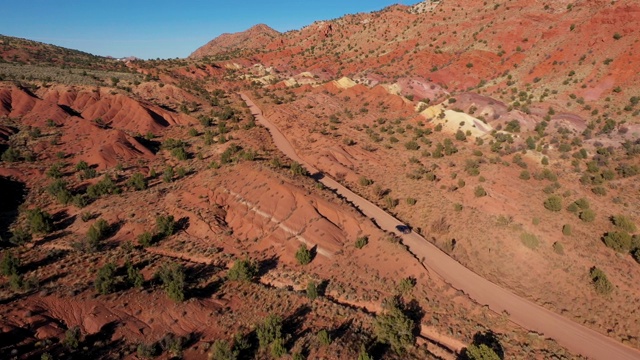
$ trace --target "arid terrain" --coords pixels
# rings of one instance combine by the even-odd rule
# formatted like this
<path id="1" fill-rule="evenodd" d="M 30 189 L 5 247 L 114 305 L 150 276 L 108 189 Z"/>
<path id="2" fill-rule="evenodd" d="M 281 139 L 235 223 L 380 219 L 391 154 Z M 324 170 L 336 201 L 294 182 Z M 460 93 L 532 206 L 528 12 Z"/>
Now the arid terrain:
<path id="1" fill-rule="evenodd" d="M 521 1 L 491 2 L 442 0 L 319 21 L 299 30 L 280 33 L 261 23 L 243 33 L 221 35 L 185 59 L 120 61 L 22 39 L 0 36 L 0 359 L 269 359 L 631 359 L 640 357 L 640 234 L 637 229 L 640 163 L 640 58 L 634 50 L 640 38 L 640 5 L 633 1 Z"/>

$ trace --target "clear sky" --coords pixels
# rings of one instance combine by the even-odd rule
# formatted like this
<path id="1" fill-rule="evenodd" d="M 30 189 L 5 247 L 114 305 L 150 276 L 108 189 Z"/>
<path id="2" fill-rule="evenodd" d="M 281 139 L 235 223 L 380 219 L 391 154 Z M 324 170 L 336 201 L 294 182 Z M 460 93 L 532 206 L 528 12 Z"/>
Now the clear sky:
<path id="1" fill-rule="evenodd" d="M 378 10 L 395 3 L 414 4 L 419 0 L 324 0 L 320 1 L 298 0 L 247 0 L 243 1 L 199 0 L 170 1 L 166 0 L 11 0 L 0 0 L 0 34 L 34 40 L 83 51 L 98 55 L 119 57 L 134 56 L 144 59 L 186 57 L 193 51 L 222 33 L 242 31 L 258 23 L 264 23 L 279 31 L 298 29 L 315 21 L 333 19 L 345 14 Z"/>

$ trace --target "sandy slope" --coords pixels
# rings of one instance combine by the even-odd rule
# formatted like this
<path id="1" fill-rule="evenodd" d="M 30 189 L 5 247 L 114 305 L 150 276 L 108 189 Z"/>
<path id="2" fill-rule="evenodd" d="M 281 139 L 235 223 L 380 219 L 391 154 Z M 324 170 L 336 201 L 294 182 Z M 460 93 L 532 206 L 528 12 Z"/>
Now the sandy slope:
<path id="1" fill-rule="evenodd" d="M 481 277 L 454 260 L 416 233 L 403 235 L 396 230 L 396 226 L 403 224 L 398 220 L 370 202 L 359 196 L 329 177 L 323 176 L 320 181 L 326 186 L 333 189 L 357 206 L 365 215 L 371 217 L 382 229 L 395 232 L 402 236 L 403 242 L 417 258 L 423 259 L 423 263 L 454 287 L 464 292 L 480 304 L 488 305 L 495 312 L 508 312 L 511 320 L 527 329 L 538 332 L 553 339 L 570 350 L 594 359 L 640 359 L 640 351 L 633 349 L 548 310 L 530 301 L 524 299 L 497 285 Z M 306 167 L 314 175 L 319 172 L 298 156 L 290 143 L 274 124 L 262 115 L 262 111 L 255 105 L 247 95 L 241 94 L 258 121 L 269 130 L 278 148 L 288 157 Z"/>

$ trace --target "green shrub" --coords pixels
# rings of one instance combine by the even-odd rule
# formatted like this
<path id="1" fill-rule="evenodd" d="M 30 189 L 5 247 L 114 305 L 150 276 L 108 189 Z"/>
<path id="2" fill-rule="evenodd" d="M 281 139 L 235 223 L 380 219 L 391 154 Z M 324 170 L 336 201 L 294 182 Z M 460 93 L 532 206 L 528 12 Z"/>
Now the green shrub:
<path id="1" fill-rule="evenodd" d="M 416 204 L 417 202 L 418 201 L 414 198 L 409 197 L 409 198 L 406 199 L 407 204 L 412 206 Z"/>
<path id="2" fill-rule="evenodd" d="M 622 215 L 615 215 L 617 216 L 612 216 L 612 218 L 611 219 L 614 225 L 630 233 L 634 233 L 637 229 L 635 224 L 631 219 L 626 216 Z"/>
<path id="3" fill-rule="evenodd" d="M 590 276 L 595 289 L 597 293 L 602 295 L 606 295 L 610 294 L 613 290 L 613 286 L 609 280 L 604 272 L 600 269 L 596 267 L 592 267 L 590 271 Z"/>
<path id="4" fill-rule="evenodd" d="M 557 212 L 562 210 L 562 199 L 558 196 L 553 195 L 555 196 L 551 196 L 544 201 L 544 207 L 548 210 L 552 211 Z"/>
<path id="5" fill-rule="evenodd" d="M 96 199 L 102 196 L 114 194 L 119 194 L 121 190 L 117 186 L 109 175 L 105 175 L 103 179 L 97 183 L 88 187 L 87 190 L 87 196 L 93 199 Z"/>
<path id="6" fill-rule="evenodd" d="M 104 295 L 114 292 L 116 288 L 116 279 L 115 275 L 116 271 L 116 266 L 112 263 L 107 263 L 101 268 L 97 271 L 97 276 L 94 282 L 94 286 L 97 292 Z"/>
<path id="7" fill-rule="evenodd" d="M 372 184 L 373 184 L 373 182 L 372 180 L 367 178 L 363 176 L 361 176 L 358 181 L 358 183 L 362 186 L 368 186 Z"/>
<path id="8" fill-rule="evenodd" d="M 148 247 L 152 245 L 153 241 L 153 236 L 150 232 L 146 231 L 139 235 L 138 235 L 137 239 L 139 244 L 144 247 Z"/>
<path id="9" fill-rule="evenodd" d="M 175 228 L 175 221 L 172 215 L 165 216 L 161 215 L 156 217 L 156 221 L 155 230 L 156 235 L 159 239 L 163 239 L 168 237 L 174 234 Z"/>
<path id="10" fill-rule="evenodd" d="M 34 233 L 42 233 L 46 234 L 52 232 L 54 229 L 53 222 L 52 218 L 50 214 L 38 208 L 27 211 L 27 223 L 28 221 L 30 231 Z"/>
<path id="11" fill-rule="evenodd" d="M 168 183 L 172 182 L 175 174 L 173 167 L 169 166 L 168 166 L 164 169 L 162 178 L 163 182 Z"/>
<path id="12" fill-rule="evenodd" d="M 401 279 L 397 286 L 397 289 L 400 294 L 404 295 L 410 292 L 411 292 L 417 283 L 416 279 L 412 277 L 409 277 Z"/>
<path id="13" fill-rule="evenodd" d="M 625 231 L 615 231 L 606 233 L 603 237 L 603 241 L 606 246 L 618 252 L 625 253 L 630 252 L 632 245 L 632 238 L 630 234 Z"/>
<path id="14" fill-rule="evenodd" d="M 519 178 L 523 180 L 529 180 L 531 177 L 529 171 L 525 170 L 523 170 L 520 174 Z"/>
<path id="15" fill-rule="evenodd" d="M 143 174 L 138 172 L 135 172 L 128 181 L 128 185 L 136 190 L 140 191 L 143 190 L 147 189 L 148 185 L 147 181 Z"/>
<path id="16" fill-rule="evenodd" d="M 526 233 L 522 233 L 520 237 L 523 244 L 527 247 L 531 249 L 536 249 L 539 245 L 539 239 L 533 234 L 528 233 L 524 232 Z"/>
<path id="17" fill-rule="evenodd" d="M 236 281 L 252 281 L 257 274 L 258 270 L 254 263 L 248 259 L 242 260 L 237 260 L 229 271 L 227 276 L 229 280 Z"/>
<path id="18" fill-rule="evenodd" d="M 278 315 L 269 314 L 262 323 L 258 324 L 256 330 L 256 334 L 258 338 L 260 348 L 266 348 L 276 340 L 282 338 L 282 320 Z"/>
<path id="19" fill-rule="evenodd" d="M 234 350 L 228 342 L 224 340 L 216 340 L 213 344 L 211 350 L 209 354 L 209 359 L 214 360 L 236 360 L 240 353 L 236 350 Z"/>
<path id="20" fill-rule="evenodd" d="M 301 175 L 305 176 L 309 174 L 307 172 L 301 164 L 295 161 L 293 161 L 290 167 L 290 170 L 293 175 Z"/>
<path id="21" fill-rule="evenodd" d="M 32 240 L 32 236 L 31 232 L 27 229 L 26 228 L 18 227 L 13 230 L 12 233 L 11 237 L 9 238 L 9 242 L 15 245 L 23 245 L 31 241 Z"/>
<path id="22" fill-rule="evenodd" d="M 327 346 L 331 344 L 332 340 L 327 330 L 323 329 L 317 333 L 317 338 L 319 343 L 324 346 Z"/>
<path id="23" fill-rule="evenodd" d="M 497 355 L 493 349 L 485 344 L 470 344 L 464 351 L 464 358 L 470 360 L 501 360 L 501 358 Z"/>
<path id="24" fill-rule="evenodd" d="M 14 148 L 10 147 L 2 154 L 1 160 L 5 162 L 16 162 L 20 161 L 20 151 Z"/>
<path id="25" fill-rule="evenodd" d="M 89 169 L 89 167 L 88 163 L 83 160 L 82 160 L 78 162 L 75 167 L 76 171 L 82 171 L 88 169 Z"/>
<path id="26" fill-rule="evenodd" d="M 477 197 L 482 197 L 487 196 L 487 192 L 485 190 L 482 186 L 477 186 L 474 191 L 474 195 Z"/>
<path id="27" fill-rule="evenodd" d="M 91 225 L 87 233 L 87 251 L 95 251 L 99 250 L 101 242 L 108 236 L 109 224 L 103 219 L 99 219 L 92 225 Z"/>
<path id="28" fill-rule="evenodd" d="M 360 236 L 362 237 L 358 237 L 355 244 L 356 248 L 361 249 L 368 244 L 368 236 Z"/>
<path id="29" fill-rule="evenodd" d="M 593 222 L 595 219 L 596 215 L 594 211 L 590 209 L 586 209 L 580 213 L 579 217 L 582 221 L 587 222 Z"/>
<path id="30" fill-rule="evenodd" d="M 307 285 L 306 292 L 307 297 L 312 300 L 315 300 L 318 296 L 318 291 L 316 283 L 314 281 L 310 281 Z"/>
<path id="31" fill-rule="evenodd" d="M 599 196 L 605 196 L 607 193 L 606 189 L 604 187 L 600 186 L 596 186 L 591 189 L 593 193 Z"/>
<path id="32" fill-rule="evenodd" d="M 410 141 L 406 143 L 405 144 L 405 148 L 408 150 L 419 150 L 420 148 L 420 147 L 416 141 Z"/>
<path id="33" fill-rule="evenodd" d="M 310 263 L 312 260 L 312 256 L 311 251 L 307 248 L 306 244 L 301 244 L 298 250 L 295 255 L 296 258 L 301 265 L 305 265 Z"/>
<path id="34" fill-rule="evenodd" d="M 414 322 L 410 317 L 405 314 L 397 300 L 392 298 L 390 301 L 386 301 L 384 305 L 384 311 L 377 315 L 374 322 L 374 331 L 376 336 L 381 343 L 390 345 L 393 351 L 399 354 L 403 353 L 415 343 L 415 335 L 413 334 Z"/>
<path id="35" fill-rule="evenodd" d="M 286 354 L 287 354 L 287 351 L 285 346 L 282 337 L 278 337 L 270 345 L 272 357 L 276 359 L 280 358 Z"/>
<path id="36" fill-rule="evenodd" d="M 19 274 L 20 263 L 20 259 L 14 255 L 12 251 L 6 251 L 3 255 L 2 260 L 0 260 L 0 274 L 7 276 L 15 275 Z"/>
<path id="37" fill-rule="evenodd" d="M 65 333 L 65 337 L 62 341 L 62 344 L 69 349 L 73 350 L 78 348 L 80 343 L 81 333 L 80 329 L 77 325 L 73 327 L 68 329 Z"/>
<path id="38" fill-rule="evenodd" d="M 185 273 L 183 268 L 180 264 L 174 263 L 170 263 L 168 264 L 163 264 L 157 274 L 160 279 L 167 294 L 170 299 L 177 302 L 181 302 L 185 300 L 185 289 L 186 291 Z"/>
<path id="39" fill-rule="evenodd" d="M 565 224 L 562 229 L 562 231 L 563 235 L 568 236 L 572 235 L 572 228 L 570 224 Z"/>
<path id="40" fill-rule="evenodd" d="M 130 286 L 141 289 L 144 285 L 144 278 L 140 271 L 134 267 L 132 263 L 128 260 L 127 260 L 125 264 L 126 269 L 127 271 L 127 275 L 126 279 Z"/>
<path id="41" fill-rule="evenodd" d="M 553 247 L 554 252 L 555 252 L 560 255 L 563 255 L 564 253 L 564 249 L 563 245 L 559 242 L 555 242 L 552 247 Z"/>

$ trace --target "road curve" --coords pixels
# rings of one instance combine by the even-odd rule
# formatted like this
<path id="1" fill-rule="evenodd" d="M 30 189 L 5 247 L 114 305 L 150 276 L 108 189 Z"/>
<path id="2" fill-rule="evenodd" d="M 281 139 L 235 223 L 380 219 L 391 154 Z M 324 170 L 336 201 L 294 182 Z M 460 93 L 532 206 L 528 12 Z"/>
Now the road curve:
<path id="1" fill-rule="evenodd" d="M 363 213 L 374 220 L 381 229 L 396 233 L 402 237 L 404 245 L 430 270 L 435 272 L 454 288 L 462 291 L 479 304 L 487 305 L 490 309 L 498 313 L 507 312 L 513 322 L 529 330 L 534 331 L 554 340 L 571 351 L 596 360 L 625 360 L 640 359 L 640 351 L 636 350 L 542 307 L 511 292 L 483 278 L 454 260 L 434 245 L 416 233 L 404 234 L 397 231 L 396 226 L 404 224 L 374 204 L 363 198 L 329 177 L 324 176 L 319 181 L 350 201 Z M 241 92 L 242 97 L 259 123 L 268 129 L 276 145 L 286 156 L 302 165 L 311 173 L 318 173 L 318 170 L 311 166 L 298 156 L 293 147 L 279 129 L 264 116 L 260 108 L 245 94 Z"/>

